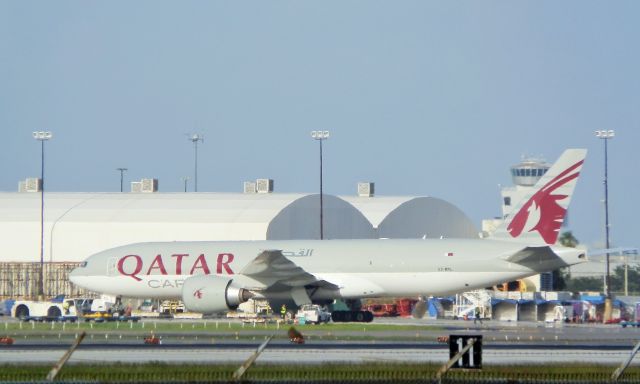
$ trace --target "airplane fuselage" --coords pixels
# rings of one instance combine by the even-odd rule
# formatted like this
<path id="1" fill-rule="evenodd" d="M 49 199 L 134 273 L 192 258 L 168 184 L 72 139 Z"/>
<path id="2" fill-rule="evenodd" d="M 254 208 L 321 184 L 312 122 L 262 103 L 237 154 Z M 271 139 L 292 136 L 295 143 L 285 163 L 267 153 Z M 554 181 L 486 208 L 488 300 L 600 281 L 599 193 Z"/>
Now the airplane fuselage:
<path id="1" fill-rule="evenodd" d="M 480 288 L 537 274 L 540 270 L 505 260 L 523 248 L 521 243 L 486 239 L 418 240 L 322 240 L 215 242 L 166 242 L 133 244 L 104 251 L 89 258 L 84 267 L 74 270 L 70 277 L 75 284 L 99 292 L 130 297 L 179 299 L 184 281 L 194 275 L 216 275 L 234 280 L 235 284 L 259 293 L 264 287 L 264 281 L 255 280 L 239 273 L 263 251 L 278 249 L 291 262 L 320 279 L 332 282 L 338 289 L 317 288 L 308 294 L 314 301 L 341 298 L 389 297 L 425 295 L 446 295 L 465 290 Z M 571 252 L 558 259 L 558 267 L 578 262 L 577 253 Z M 272 288 L 268 294 L 272 298 L 280 296 L 279 290 Z M 283 286 L 282 295 L 288 297 L 289 293 Z"/>

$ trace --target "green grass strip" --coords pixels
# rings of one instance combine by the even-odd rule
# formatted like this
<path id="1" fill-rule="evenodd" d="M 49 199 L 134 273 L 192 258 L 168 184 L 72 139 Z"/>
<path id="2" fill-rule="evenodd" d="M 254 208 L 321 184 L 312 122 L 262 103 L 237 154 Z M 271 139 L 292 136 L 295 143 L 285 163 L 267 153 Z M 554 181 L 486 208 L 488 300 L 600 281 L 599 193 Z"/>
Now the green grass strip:
<path id="1" fill-rule="evenodd" d="M 245 380 L 363 380 L 388 380 L 393 381 L 433 379 L 440 365 L 432 364 L 405 364 L 383 363 L 294 365 L 288 364 L 263 364 L 257 363 L 245 375 Z M 238 365 L 172 364 L 157 363 L 141 364 L 74 364 L 66 366 L 56 378 L 61 381 L 135 382 L 174 381 L 201 382 L 229 380 Z M 531 366 L 496 366 L 484 367 L 482 371 L 466 372 L 450 371 L 446 377 L 453 380 L 474 381 L 496 379 L 510 380 L 553 381 L 608 381 L 615 366 L 571 364 L 552 364 Z M 6 364 L 0 366 L 0 381 L 34 381 L 43 380 L 51 367 L 47 365 L 18 365 Z M 640 382 L 640 367 L 632 366 L 625 373 L 622 379 L 626 382 Z"/>

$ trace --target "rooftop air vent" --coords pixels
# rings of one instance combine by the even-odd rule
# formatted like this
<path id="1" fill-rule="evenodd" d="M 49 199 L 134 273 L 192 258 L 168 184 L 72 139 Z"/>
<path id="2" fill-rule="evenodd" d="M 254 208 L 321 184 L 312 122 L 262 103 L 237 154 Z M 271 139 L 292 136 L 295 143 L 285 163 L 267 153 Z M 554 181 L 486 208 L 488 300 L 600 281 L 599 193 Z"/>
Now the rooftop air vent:
<path id="1" fill-rule="evenodd" d="M 256 181 L 256 185 L 257 193 L 272 193 L 273 191 L 273 187 L 274 183 L 273 179 L 257 179 Z"/>
<path id="2" fill-rule="evenodd" d="M 357 184 L 357 188 L 358 196 L 363 197 L 373 197 L 374 195 L 375 183 L 371 182 L 361 182 Z"/>

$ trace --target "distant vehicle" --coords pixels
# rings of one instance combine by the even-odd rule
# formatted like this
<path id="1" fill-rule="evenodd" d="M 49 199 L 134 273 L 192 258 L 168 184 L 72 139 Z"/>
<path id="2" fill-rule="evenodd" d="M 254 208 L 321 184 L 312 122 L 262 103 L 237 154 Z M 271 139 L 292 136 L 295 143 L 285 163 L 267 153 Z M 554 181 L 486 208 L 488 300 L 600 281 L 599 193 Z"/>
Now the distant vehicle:
<path id="1" fill-rule="evenodd" d="M 184 304 L 180 301 L 174 300 L 166 300 L 161 303 L 159 308 L 159 312 L 165 314 L 170 314 L 181 313 L 185 312 L 185 308 Z"/>
<path id="2" fill-rule="evenodd" d="M 22 300 L 17 300 L 11 309 L 11 316 L 23 320 L 46 321 L 75 321 L 81 315 L 86 312 L 91 312 L 94 299 L 76 298 L 66 298 L 62 295 L 54 298 L 48 301 Z M 106 305 L 104 301 L 98 299 L 95 306 L 104 307 Z"/>
<path id="3" fill-rule="evenodd" d="M 367 307 L 367 310 L 371 312 L 375 317 L 394 317 L 399 316 L 398 310 L 397 308 L 397 304 L 372 304 Z"/>
<path id="4" fill-rule="evenodd" d="M 114 303 L 111 302 L 104 299 L 96 298 L 79 298 L 77 299 L 73 299 L 77 308 L 80 310 L 81 314 L 86 314 L 91 313 L 102 312 L 106 313 L 111 311 L 114 307 Z"/>
<path id="5" fill-rule="evenodd" d="M 333 321 L 364 321 L 373 317 L 371 312 L 359 310 L 358 301 L 362 298 L 440 296 L 481 288 L 519 279 L 587 261 L 583 251 L 555 244 L 586 155 L 586 149 L 568 149 L 543 176 L 490 237 L 479 239 L 385 239 L 194 242 L 150 242 L 127 245 L 100 252 L 90 257 L 70 274 L 70 280 L 75 284 L 90 290 L 117 296 L 182 300 L 189 311 L 207 314 L 226 312 L 253 298 L 263 298 L 279 309 L 278 301 L 293 301 L 298 306 L 309 304 L 328 304 L 337 299 L 345 300 L 350 310 L 332 312 Z"/>
<path id="6" fill-rule="evenodd" d="M 11 309 L 13 306 L 15 301 L 13 300 L 2 300 L 4 301 L 0 301 L 0 316 L 11 316 Z"/>
<path id="7" fill-rule="evenodd" d="M 308 304 L 301 307 L 296 314 L 296 318 L 304 317 L 306 323 L 312 323 L 317 324 L 324 323 L 328 323 L 331 318 L 331 313 L 322 307 L 318 305 Z"/>
<path id="8" fill-rule="evenodd" d="M 137 320 L 130 317 L 121 316 L 122 314 L 114 310 L 115 308 L 112 303 L 106 300 L 97 298 L 65 298 L 62 296 L 48 301 L 40 301 L 20 300 L 15 302 L 12 308 L 11 315 L 24 321 L 75 321 L 81 319 L 88 321 L 92 320 L 96 321 L 113 320 Z"/>
<path id="9" fill-rule="evenodd" d="M 153 312 L 156 310 L 156 306 L 153 300 L 149 299 L 145 299 L 139 307 L 139 310 L 143 312 Z"/>
<path id="10" fill-rule="evenodd" d="M 69 307 L 65 309 L 65 303 L 61 302 L 19 300 L 14 303 L 11 312 L 11 316 L 23 320 L 37 320 L 35 321 L 58 320 L 64 318 L 73 319 L 77 319 L 78 313 L 76 309 L 75 302 L 72 300 L 67 300 L 66 303 Z"/>

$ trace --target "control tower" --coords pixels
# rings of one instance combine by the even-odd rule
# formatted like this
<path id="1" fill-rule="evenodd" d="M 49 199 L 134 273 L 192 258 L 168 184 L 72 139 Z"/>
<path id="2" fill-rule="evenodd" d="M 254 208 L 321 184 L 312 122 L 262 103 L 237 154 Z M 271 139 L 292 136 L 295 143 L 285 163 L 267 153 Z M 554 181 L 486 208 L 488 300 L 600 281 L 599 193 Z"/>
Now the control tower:
<path id="1" fill-rule="evenodd" d="M 548 170 L 552 165 L 541 159 L 531 158 L 524 158 L 521 162 L 511 167 L 510 169 L 514 186 L 502 188 L 501 193 L 503 201 L 502 208 L 502 217 L 504 218 L 510 214 L 514 204 L 521 200 L 524 196 Z"/>

